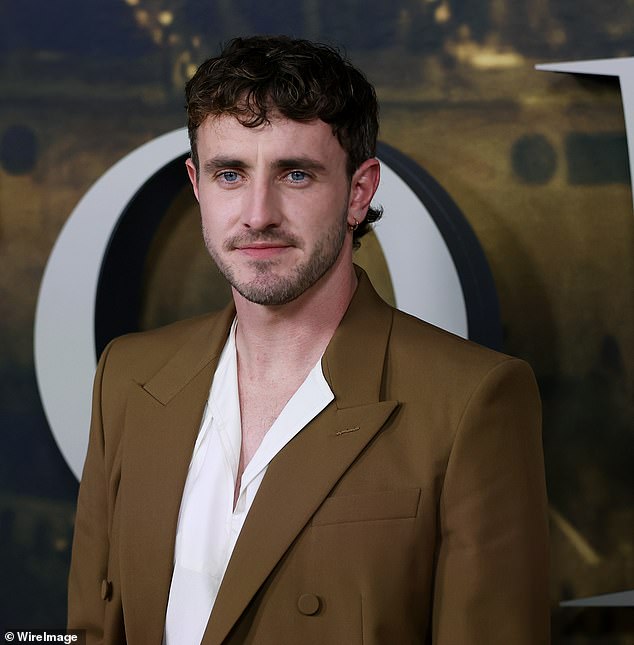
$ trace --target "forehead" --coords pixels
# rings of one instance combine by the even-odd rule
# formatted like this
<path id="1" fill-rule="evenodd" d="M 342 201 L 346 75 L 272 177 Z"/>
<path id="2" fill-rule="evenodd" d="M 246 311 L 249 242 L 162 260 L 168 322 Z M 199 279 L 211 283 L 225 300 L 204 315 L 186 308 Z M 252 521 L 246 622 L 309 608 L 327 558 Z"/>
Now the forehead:
<path id="1" fill-rule="evenodd" d="M 332 127 L 319 119 L 308 121 L 296 121 L 278 115 L 271 116 L 269 122 L 255 127 L 246 127 L 232 115 L 209 116 L 199 127 L 197 134 L 198 153 L 201 158 L 221 152 L 235 152 L 263 154 L 270 156 L 279 155 L 283 156 L 303 154 L 317 155 L 329 161 L 345 160 L 346 154 L 333 132 Z"/>

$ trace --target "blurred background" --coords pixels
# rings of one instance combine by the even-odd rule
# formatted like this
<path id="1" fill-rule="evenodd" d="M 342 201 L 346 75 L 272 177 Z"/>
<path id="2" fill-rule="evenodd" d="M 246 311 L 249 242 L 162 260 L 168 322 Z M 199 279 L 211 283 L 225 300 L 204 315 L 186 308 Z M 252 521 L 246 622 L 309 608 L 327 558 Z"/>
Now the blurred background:
<path id="1" fill-rule="evenodd" d="M 231 36 L 279 32 L 341 46 L 377 87 L 382 116 L 380 139 L 410 156 L 440 182 L 465 215 L 486 254 L 498 292 L 506 352 L 527 359 L 536 371 L 544 401 L 544 443 L 551 510 L 553 638 L 555 644 L 634 644 L 632 609 L 558 607 L 561 600 L 634 589 L 632 480 L 634 447 L 634 223 L 623 109 L 618 79 L 536 72 L 535 63 L 634 56 L 634 2 L 630 0 L 360 0 L 231 0 L 55 0 L 4 1 L 0 5 L 0 563 L 0 625 L 37 628 L 62 626 L 77 483 L 56 446 L 42 410 L 33 367 L 33 323 L 39 283 L 56 237 L 79 199 L 112 164 L 146 141 L 185 125 L 183 86 L 199 64 Z M 146 328 L 223 304 L 229 294 L 206 256 L 191 195 L 185 190 L 172 203 L 148 254 L 140 326 Z M 364 251 L 381 255 L 374 239 Z"/>

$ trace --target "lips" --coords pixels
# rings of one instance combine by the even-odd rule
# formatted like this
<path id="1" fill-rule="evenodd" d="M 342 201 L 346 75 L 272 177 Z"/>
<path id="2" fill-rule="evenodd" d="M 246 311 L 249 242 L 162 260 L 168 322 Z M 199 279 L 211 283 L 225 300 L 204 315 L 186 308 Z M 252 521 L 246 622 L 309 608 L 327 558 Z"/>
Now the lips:
<path id="1" fill-rule="evenodd" d="M 268 242 L 264 242 L 262 243 L 252 243 L 235 247 L 236 250 L 249 256 L 254 258 L 265 259 L 278 256 L 287 250 L 292 247 L 287 244 L 279 244 Z"/>
<path id="2" fill-rule="evenodd" d="M 246 255 L 259 258 L 272 257 L 279 255 L 291 247 L 301 248 L 300 240 L 291 234 L 272 229 L 271 230 L 251 231 L 246 231 L 227 239 L 223 246 L 227 252 L 237 251 Z"/>
<path id="3" fill-rule="evenodd" d="M 278 242 L 279 243 L 269 242 L 254 242 L 250 243 L 242 244 L 235 247 L 239 250 L 254 249 L 281 248 L 285 248 L 291 245 L 290 244 Z"/>

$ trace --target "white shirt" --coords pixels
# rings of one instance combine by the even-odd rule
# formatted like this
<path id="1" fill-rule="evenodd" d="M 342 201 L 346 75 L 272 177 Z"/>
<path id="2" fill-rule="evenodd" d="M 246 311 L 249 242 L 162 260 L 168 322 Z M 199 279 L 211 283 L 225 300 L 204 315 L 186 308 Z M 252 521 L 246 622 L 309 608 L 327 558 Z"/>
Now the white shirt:
<path id="1" fill-rule="evenodd" d="M 320 359 L 284 408 L 264 437 L 259 447 L 242 474 L 239 495 L 234 509 L 233 504 L 241 447 L 241 428 L 235 336 L 236 324 L 235 319 L 213 379 L 209 397 L 193 453 L 181 502 L 175 546 L 174 567 L 169 596 L 164 637 L 166 645 L 199 645 L 223 577 L 244 522 L 270 462 L 282 448 L 335 398 L 323 374 Z"/>

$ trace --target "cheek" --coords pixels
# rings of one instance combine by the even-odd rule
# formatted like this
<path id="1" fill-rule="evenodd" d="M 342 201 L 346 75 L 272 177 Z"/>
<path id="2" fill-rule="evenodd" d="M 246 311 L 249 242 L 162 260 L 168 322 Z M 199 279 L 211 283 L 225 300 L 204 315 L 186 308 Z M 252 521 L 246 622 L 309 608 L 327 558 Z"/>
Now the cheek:
<path id="1" fill-rule="evenodd" d="M 227 199 L 226 196 L 215 191 L 201 189 L 199 192 L 199 205 L 203 226 L 210 228 L 219 229 L 231 225 L 235 218 L 236 214 L 239 210 L 234 200 Z"/>
<path id="2" fill-rule="evenodd" d="M 347 197 L 331 189 L 312 193 L 307 192 L 299 197 L 294 195 L 281 203 L 282 210 L 293 225 L 301 226 L 304 230 L 318 233 L 328 228 L 338 225 L 342 219 L 345 219 L 347 211 Z"/>
<path id="3" fill-rule="evenodd" d="M 211 242 L 214 243 L 226 236 L 221 224 L 217 210 L 205 207 L 201 204 L 200 213 L 201 211 L 201 224 L 204 237 L 207 244 Z"/>

